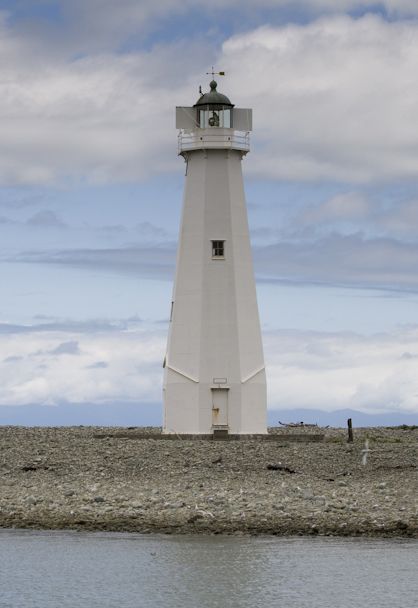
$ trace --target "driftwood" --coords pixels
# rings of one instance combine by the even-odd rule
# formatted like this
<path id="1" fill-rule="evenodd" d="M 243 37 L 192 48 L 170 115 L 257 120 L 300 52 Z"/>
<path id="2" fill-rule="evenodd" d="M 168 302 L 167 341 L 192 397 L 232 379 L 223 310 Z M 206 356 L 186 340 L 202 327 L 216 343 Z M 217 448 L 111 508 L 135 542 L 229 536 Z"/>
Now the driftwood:
<path id="1" fill-rule="evenodd" d="M 294 474 L 296 471 L 280 463 L 278 464 L 268 464 L 266 468 L 269 470 L 278 471 L 282 471 L 287 473 Z"/>
<path id="2" fill-rule="evenodd" d="M 291 428 L 298 427 L 303 427 L 305 428 L 318 427 L 318 423 L 304 423 L 303 421 L 299 422 L 292 423 L 284 423 L 280 421 L 279 420 L 279 424 L 285 427 Z"/>

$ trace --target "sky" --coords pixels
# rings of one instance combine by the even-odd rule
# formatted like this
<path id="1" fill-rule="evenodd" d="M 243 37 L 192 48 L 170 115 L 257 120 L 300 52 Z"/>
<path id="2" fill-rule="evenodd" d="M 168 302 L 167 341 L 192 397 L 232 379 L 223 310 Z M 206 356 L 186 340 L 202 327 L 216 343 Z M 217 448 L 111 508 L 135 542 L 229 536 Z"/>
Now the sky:
<path id="1" fill-rule="evenodd" d="M 162 373 L 184 181 L 184 162 L 177 154 L 177 135 L 174 125 L 175 106 L 195 104 L 200 84 L 207 91 L 211 66 L 226 72 L 217 87 L 238 106 L 253 108 L 252 148 L 243 165 L 267 372 L 269 410 L 353 410 L 372 415 L 394 414 L 399 421 L 418 413 L 418 69 L 418 3 L 414 0 L 363 1 L 359 0 L 159 0 L 0 0 L 0 408 L 77 406 L 120 407 L 148 404 L 161 414 Z"/>

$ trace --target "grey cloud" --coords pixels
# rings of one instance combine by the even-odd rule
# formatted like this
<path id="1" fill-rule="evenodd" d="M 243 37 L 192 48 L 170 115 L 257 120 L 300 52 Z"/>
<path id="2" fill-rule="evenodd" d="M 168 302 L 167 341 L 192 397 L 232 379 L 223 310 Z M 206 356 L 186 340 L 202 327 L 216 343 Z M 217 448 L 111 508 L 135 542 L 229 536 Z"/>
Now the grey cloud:
<path id="1" fill-rule="evenodd" d="M 296 220 L 309 225 L 313 223 L 333 223 L 340 221 L 361 221 L 370 216 L 372 209 L 372 204 L 365 196 L 357 192 L 350 192 L 346 193 L 341 193 L 318 205 L 304 210 Z"/>
<path id="2" fill-rule="evenodd" d="M 45 200 L 45 194 L 10 195 L 2 191 L 0 198 L 0 208 L 23 209 L 23 208 L 32 207 L 44 202 Z"/>
<path id="3" fill-rule="evenodd" d="M 112 234 L 122 234 L 127 232 L 127 228 L 125 226 L 118 224 L 120 225 L 107 225 L 100 228 L 101 231 Z"/>
<path id="4" fill-rule="evenodd" d="M 173 243 L 162 246 L 129 247 L 118 249 L 86 249 L 48 252 L 29 252 L 21 254 L 14 258 L 10 258 L 9 261 L 30 263 L 53 264 L 88 269 L 92 268 L 106 271 L 152 278 L 173 278 L 174 274 L 175 254 L 176 249 Z"/>
<path id="5" fill-rule="evenodd" d="M 304 26 L 289 24 L 279 27 L 266 26 L 230 38 L 223 45 L 223 60 L 230 71 L 241 105 L 255 108 L 254 137 L 256 156 L 249 164 L 249 169 L 261 176 L 294 180 L 318 181 L 326 179 L 351 183 L 387 182 L 391 179 L 416 179 L 418 162 L 418 130 L 411 113 L 417 104 L 410 99 L 418 97 L 418 86 L 410 81 L 409 74 L 417 70 L 417 52 L 412 51 L 411 40 L 416 40 L 417 20 L 390 22 L 374 14 L 368 14 L 360 18 L 351 18 L 345 15 L 321 18 Z M 245 73 L 248 65 L 264 66 L 257 76 L 257 86 L 247 89 Z"/>
<path id="6" fill-rule="evenodd" d="M 251 238 L 255 240 L 266 241 L 277 240 L 279 234 L 279 230 L 271 227 L 259 227 L 250 229 L 251 234 Z"/>
<path id="7" fill-rule="evenodd" d="M 84 321 L 62 320 L 56 320 L 44 323 L 37 323 L 30 325 L 25 325 L 0 323 L 0 335 L 25 334 L 52 332 L 85 333 L 118 332 L 131 327 L 136 326 L 142 322 L 139 318 L 133 318 L 131 319 L 115 320 L 95 319 Z"/>
<path id="8" fill-rule="evenodd" d="M 3 363 L 14 363 L 23 360 L 23 357 L 21 356 L 9 356 L 3 360 Z"/>
<path id="9" fill-rule="evenodd" d="M 418 234 L 418 199 L 413 200 L 400 201 L 386 209 L 375 218 L 375 220 L 381 228 L 393 234 L 397 234 L 404 238 L 412 238 L 416 239 Z"/>
<path id="10" fill-rule="evenodd" d="M 296 0 L 258 0 L 255 7 L 253 0 L 213 0 L 208 4 L 206 0 L 161 0 L 157 3 L 153 0 L 119 0 L 116 4 L 111 0 L 71 0 L 55 0 L 55 4 L 65 22 L 66 28 L 59 28 L 55 22 L 48 28 L 46 23 L 35 22 L 32 27 L 25 23 L 24 32 L 45 45 L 52 40 L 56 44 L 60 42 L 59 48 L 74 48 L 78 53 L 82 50 L 94 51 L 108 46 L 119 47 L 124 40 L 133 38 L 136 42 L 146 40 L 152 31 L 179 14 L 187 17 L 188 12 L 199 10 L 205 24 L 208 19 L 215 23 L 222 17 L 223 22 L 236 24 L 232 15 L 235 8 L 240 10 L 240 21 L 247 25 L 248 21 L 257 22 L 282 14 L 285 16 L 292 9 L 309 17 L 313 17 L 319 14 L 336 13 L 353 10 L 375 10 L 377 5 L 380 10 L 386 10 L 389 15 L 395 16 L 416 15 L 418 10 L 415 0 L 382 0 L 378 3 L 374 0 Z M 26 0 L 22 3 L 31 6 L 32 1 Z"/>
<path id="11" fill-rule="evenodd" d="M 418 291 L 418 243 L 404 243 L 390 238 L 366 239 L 361 235 L 352 235 L 346 236 L 332 235 L 316 241 L 296 243 L 282 242 L 262 248 L 255 248 L 255 266 L 258 277 L 266 282 L 291 281 L 303 284 L 308 283 L 405 291 Z"/>
<path id="12" fill-rule="evenodd" d="M 73 26 L 69 39 L 78 30 L 77 46 L 81 37 L 100 45 L 104 38 L 107 45 L 116 31 L 119 52 L 85 55 L 60 54 L 59 38 L 53 39 L 48 53 L 37 59 L 31 45 L 20 32 L 4 25 L 4 50 L 0 45 L 0 56 L 7 56 L 6 73 L 7 95 L 0 95 L 0 113 L 7 117 L 0 144 L 0 179 L 3 183 L 48 184 L 67 178 L 85 179 L 97 183 L 143 179 L 177 169 L 174 138 L 173 113 L 175 103 L 187 103 L 200 80 L 201 65 L 209 61 L 206 46 L 199 40 L 156 46 L 152 51 L 120 52 L 119 34 L 124 42 L 139 25 L 196 7 L 204 12 L 207 2 L 167 0 L 160 2 L 125 0 L 117 4 L 109 0 L 73 1 L 60 4 Z M 368 14 L 364 18 L 326 17 L 302 26 L 264 27 L 233 36 L 224 42 L 219 60 L 231 75 L 227 84 L 237 103 L 255 108 L 254 155 L 247 169 L 254 174 L 275 179 L 306 180 L 345 180 L 349 182 L 385 181 L 389 179 L 416 179 L 418 159 L 418 131 L 414 114 L 418 103 L 418 88 L 410 75 L 417 72 L 418 30 L 417 20 L 392 22 Z M 299 5 L 322 11 L 374 5 L 357 1 L 307 0 Z M 250 7 L 250 0 L 223 2 L 210 2 L 210 11 Z M 260 7 L 290 6 L 289 1 L 262 1 Z M 387 9 L 418 5 L 386 0 Z M 257 76 L 253 86 L 248 88 L 248 65 Z M 55 24 L 55 35 L 65 33 Z M 210 45 L 210 57 L 216 50 Z"/>
<path id="13" fill-rule="evenodd" d="M 47 354 L 56 355 L 79 355 L 80 353 L 79 345 L 77 341 L 68 341 L 60 344 L 54 349 Z"/>
<path id="14" fill-rule="evenodd" d="M 44 227 L 63 228 L 67 225 L 61 220 L 58 217 L 53 211 L 49 210 L 41 210 L 26 220 L 22 221 L 15 220 L 5 216 L 0 216 L 0 225 L 26 226 L 35 227 Z"/>
<path id="15" fill-rule="evenodd" d="M 135 228 L 136 232 L 146 239 L 155 240 L 163 240 L 167 238 L 167 232 L 163 229 L 148 222 L 142 222 L 137 224 Z"/>
<path id="16" fill-rule="evenodd" d="M 418 233 L 418 200 L 414 198 L 407 198 L 403 200 L 404 194 L 397 191 L 395 200 L 391 199 L 387 200 L 387 195 L 369 196 L 360 191 L 353 191 L 339 194 L 318 204 L 305 207 L 289 222 L 289 229 L 300 235 L 309 233 L 314 234 L 339 231 L 346 234 L 362 231 L 374 236 L 389 237 L 395 237 L 402 241 L 416 241 Z"/>
<path id="17" fill-rule="evenodd" d="M 104 361 L 98 361 L 90 365 L 86 366 L 86 369 L 104 369 L 108 368 L 108 363 L 107 363 Z"/>
<path id="18" fill-rule="evenodd" d="M 400 358 L 404 360 L 414 360 L 418 359 L 418 354 L 414 354 L 409 352 L 404 352 L 401 356 Z"/>
<path id="19" fill-rule="evenodd" d="M 2 334 L 4 335 L 22 333 L 26 333 L 26 326 L 11 324 L 4 323 L 0 323 L 0 335 Z"/>
<path id="20" fill-rule="evenodd" d="M 0 225 L 15 225 L 19 223 L 16 221 L 4 216 L 0 216 Z"/>
<path id="21" fill-rule="evenodd" d="M 129 232 L 134 233 L 136 237 L 140 237 L 142 241 L 149 242 L 155 241 L 159 242 L 163 241 L 167 241 L 168 234 L 166 230 L 147 221 L 136 224 L 132 227 L 128 227 L 121 224 L 113 225 L 106 225 L 100 228 L 100 230 L 110 234 L 128 234 Z"/>
<path id="22" fill-rule="evenodd" d="M 56 227 L 61 228 L 65 227 L 65 223 L 57 217 L 57 216 L 53 211 L 49 210 L 41 210 L 33 215 L 33 216 L 26 221 L 27 224 L 31 226 L 48 227 Z"/>
<path id="23" fill-rule="evenodd" d="M 385 238 L 367 239 L 360 234 L 345 236 L 334 234 L 317 240 L 296 242 L 290 241 L 282 241 L 262 247 L 258 246 L 254 247 L 254 259 L 257 280 L 265 282 L 297 283 L 302 284 L 318 284 L 418 292 L 418 243 L 401 242 L 395 239 Z M 145 278 L 154 278 L 174 280 L 175 248 L 174 244 L 170 246 L 131 247 L 120 249 L 82 250 L 24 253 L 10 261 L 30 263 L 51 264 L 127 274 Z"/>
<path id="24" fill-rule="evenodd" d="M 3 72 L 3 88 L 7 85 L 7 94 L 0 95 L 0 113 L 9 119 L 4 122 L 0 147 L 0 181 L 4 184 L 28 184 L 40 186 L 59 182 L 67 178 L 84 179 L 94 183 L 147 178 L 151 175 L 172 170 L 177 164 L 173 126 L 173 112 L 171 80 L 174 65 L 181 65 L 187 49 L 161 45 L 151 54 L 146 51 L 132 52 L 126 55 L 118 52 L 110 53 L 108 46 L 104 55 L 84 56 L 62 55 L 60 41 L 53 39 L 50 50 L 39 56 L 34 52 L 32 40 L 0 20 L 0 57 L 7 57 L 7 62 L 0 62 Z M 91 12 L 93 20 L 108 11 Z M 89 37 L 94 38 L 90 30 Z"/>

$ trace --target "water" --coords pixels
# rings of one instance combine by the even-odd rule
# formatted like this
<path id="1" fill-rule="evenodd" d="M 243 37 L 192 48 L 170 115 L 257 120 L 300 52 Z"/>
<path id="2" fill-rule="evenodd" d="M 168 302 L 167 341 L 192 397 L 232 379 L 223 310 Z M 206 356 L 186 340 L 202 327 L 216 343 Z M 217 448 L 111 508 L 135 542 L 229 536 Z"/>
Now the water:
<path id="1" fill-rule="evenodd" d="M 0 531 L 0 608 L 7 608 L 152 608 L 245 608 L 249 607 L 318 608 L 343 608 L 363 606 L 370 608 L 416 608 L 418 601 L 418 541 L 314 539 L 305 538 L 173 537 L 129 534 L 58 532 Z"/>

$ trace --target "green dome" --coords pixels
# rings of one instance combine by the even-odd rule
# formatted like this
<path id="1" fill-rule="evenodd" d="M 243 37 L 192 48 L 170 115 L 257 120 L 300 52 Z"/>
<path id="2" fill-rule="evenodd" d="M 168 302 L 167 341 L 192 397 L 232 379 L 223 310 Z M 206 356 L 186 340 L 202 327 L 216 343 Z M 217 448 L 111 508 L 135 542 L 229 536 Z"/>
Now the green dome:
<path id="1" fill-rule="evenodd" d="M 203 94 L 196 103 L 195 106 L 196 107 L 208 105 L 213 106 L 228 106 L 233 107 L 233 105 L 229 99 L 229 98 L 222 94 L 217 91 L 217 81 L 212 80 L 210 84 L 210 92 Z M 219 108 L 213 108 L 216 109 L 221 109 Z"/>

